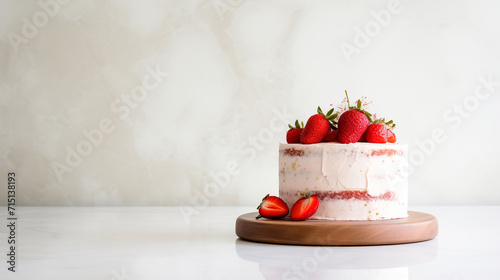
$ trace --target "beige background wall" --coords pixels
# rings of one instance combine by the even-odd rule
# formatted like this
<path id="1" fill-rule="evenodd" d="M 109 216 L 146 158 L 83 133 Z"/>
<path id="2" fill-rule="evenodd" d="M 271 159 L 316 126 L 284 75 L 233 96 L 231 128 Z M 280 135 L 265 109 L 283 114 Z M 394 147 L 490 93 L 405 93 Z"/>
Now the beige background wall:
<path id="1" fill-rule="evenodd" d="M 500 3 L 496 1 L 243 1 L 231 0 L 203 1 L 10 1 L 0 1 L 0 204 L 5 205 L 7 172 L 16 171 L 18 205 L 185 205 L 189 211 L 202 211 L 203 205 L 256 205 L 264 194 L 277 192 L 277 147 L 285 138 L 286 124 L 298 118 L 305 121 L 320 104 L 324 108 L 342 101 L 344 88 L 349 91 L 352 99 L 367 96 L 375 102 L 371 110 L 396 121 L 399 140 L 410 146 L 410 204 L 500 204 L 500 146 L 500 63 Z"/>

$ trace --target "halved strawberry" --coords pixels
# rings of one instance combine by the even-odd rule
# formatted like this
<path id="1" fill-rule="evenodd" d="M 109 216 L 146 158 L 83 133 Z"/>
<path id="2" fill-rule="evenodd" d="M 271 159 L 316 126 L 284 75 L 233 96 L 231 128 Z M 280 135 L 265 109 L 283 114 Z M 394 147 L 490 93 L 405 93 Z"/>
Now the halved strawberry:
<path id="1" fill-rule="evenodd" d="M 388 138 L 387 142 L 391 143 L 395 143 L 397 140 L 396 136 L 392 130 L 391 129 L 387 129 L 387 132 Z"/>
<path id="2" fill-rule="evenodd" d="M 286 138 L 288 144 L 295 143 L 300 143 L 300 134 L 302 133 L 304 125 L 302 121 L 299 125 L 299 121 L 297 119 L 295 122 L 295 126 L 289 125 L 288 125 L 290 129 L 289 130 L 287 133 Z"/>
<path id="3" fill-rule="evenodd" d="M 270 196 L 268 193 L 262 200 L 261 204 L 257 208 L 259 211 L 259 215 L 255 218 L 258 219 L 262 217 L 270 219 L 279 219 L 284 217 L 289 213 L 289 209 L 286 203 L 280 198 L 275 196 Z"/>
<path id="4" fill-rule="evenodd" d="M 367 142 L 374 143 L 386 143 L 388 138 L 387 135 L 387 129 L 385 125 L 383 124 L 373 124 L 369 125 L 364 134 L 367 141 Z"/>
<path id="5" fill-rule="evenodd" d="M 305 196 L 301 198 L 292 206 L 291 213 L 291 219 L 299 221 L 308 219 L 309 218 L 316 213 L 317 210 L 319 206 L 319 201 L 317 196 L 311 196 L 307 193 Z"/>
<path id="6" fill-rule="evenodd" d="M 391 129 L 395 127 L 395 125 L 392 120 L 386 122 L 384 117 L 381 119 L 377 119 L 369 126 L 364 134 L 366 138 L 367 142 L 374 143 L 385 143 L 389 142 L 395 144 L 396 138 L 394 134 Z"/>

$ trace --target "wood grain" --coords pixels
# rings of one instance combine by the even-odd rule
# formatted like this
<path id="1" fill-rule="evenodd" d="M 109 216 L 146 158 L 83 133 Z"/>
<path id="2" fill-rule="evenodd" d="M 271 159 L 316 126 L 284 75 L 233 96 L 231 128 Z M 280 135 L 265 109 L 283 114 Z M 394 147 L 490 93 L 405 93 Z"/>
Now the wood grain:
<path id="1" fill-rule="evenodd" d="M 236 235 L 241 238 L 246 240 L 267 243 L 303 245 L 380 245 L 410 243 L 433 239 L 438 233 L 438 220 L 433 216 L 426 213 L 412 211 L 408 211 L 408 217 L 401 219 L 374 221 L 344 221 L 310 220 L 303 221 L 255 219 L 258 213 L 248 213 L 238 217 L 236 223 Z"/>

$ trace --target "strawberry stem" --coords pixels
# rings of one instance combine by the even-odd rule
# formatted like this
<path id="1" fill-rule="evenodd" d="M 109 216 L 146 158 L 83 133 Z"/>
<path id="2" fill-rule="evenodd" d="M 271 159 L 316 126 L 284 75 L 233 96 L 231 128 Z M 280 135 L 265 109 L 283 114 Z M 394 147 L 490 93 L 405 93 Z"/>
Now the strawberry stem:
<path id="1" fill-rule="evenodd" d="M 346 98 L 347 98 L 348 108 L 350 108 L 350 104 L 349 99 L 347 92 L 347 90 L 345 90 Z"/>

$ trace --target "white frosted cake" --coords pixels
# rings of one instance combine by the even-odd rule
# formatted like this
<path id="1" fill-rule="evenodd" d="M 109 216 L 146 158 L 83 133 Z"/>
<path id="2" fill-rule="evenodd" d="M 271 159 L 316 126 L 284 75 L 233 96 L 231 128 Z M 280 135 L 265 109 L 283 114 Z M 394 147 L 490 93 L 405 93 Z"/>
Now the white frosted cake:
<path id="1" fill-rule="evenodd" d="M 279 196 L 291 207 L 300 197 L 299 193 L 314 195 L 319 198 L 319 209 L 310 219 L 345 220 L 377 220 L 403 218 L 407 216 L 408 183 L 406 170 L 407 166 L 407 145 L 394 143 L 378 144 L 362 142 L 343 144 L 334 142 L 307 145 L 301 144 L 280 144 L 279 151 Z"/>

